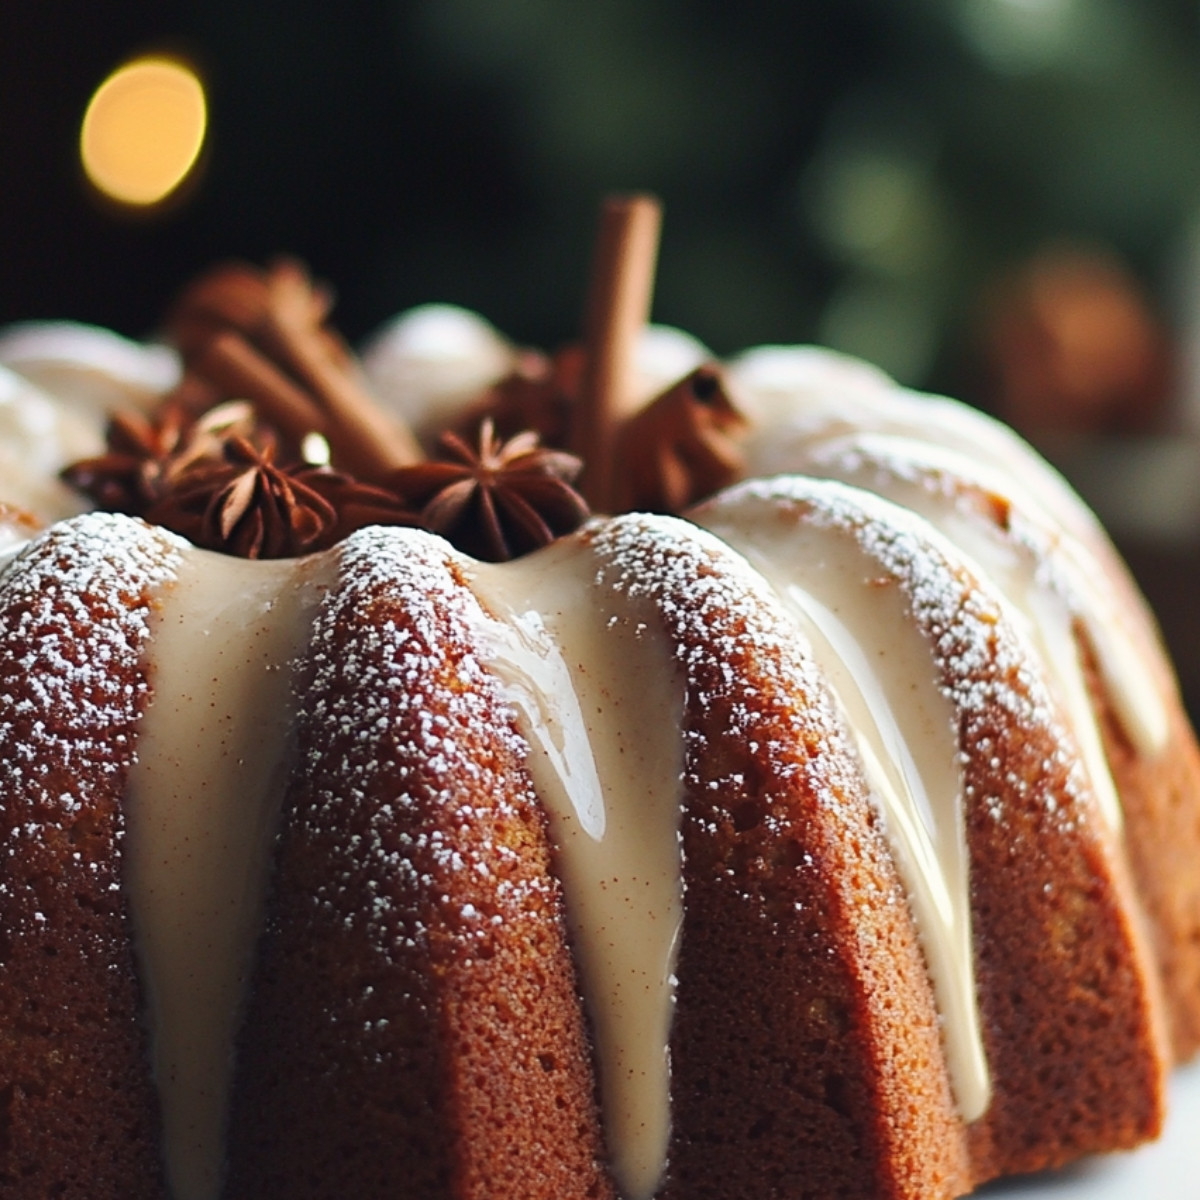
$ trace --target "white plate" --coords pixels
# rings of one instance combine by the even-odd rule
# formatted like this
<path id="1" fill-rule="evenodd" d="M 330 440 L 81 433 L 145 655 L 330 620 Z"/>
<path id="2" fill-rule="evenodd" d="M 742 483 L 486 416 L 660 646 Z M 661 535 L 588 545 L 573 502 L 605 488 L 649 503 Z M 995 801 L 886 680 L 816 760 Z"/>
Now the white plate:
<path id="1" fill-rule="evenodd" d="M 1132 1152 L 1093 1158 L 1065 1170 L 992 1185 L 981 1190 L 980 1195 L 996 1200 L 1011 1196 L 1026 1200 L 1132 1200 L 1195 1200 L 1200 1194 L 1200 1063 L 1194 1063 L 1173 1075 L 1166 1129 L 1161 1141 Z"/>

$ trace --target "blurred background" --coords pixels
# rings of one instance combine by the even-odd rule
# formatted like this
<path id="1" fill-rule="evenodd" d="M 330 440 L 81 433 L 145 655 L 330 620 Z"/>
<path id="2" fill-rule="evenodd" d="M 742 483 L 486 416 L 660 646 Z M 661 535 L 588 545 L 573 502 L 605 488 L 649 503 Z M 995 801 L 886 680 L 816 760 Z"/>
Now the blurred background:
<path id="1" fill-rule="evenodd" d="M 1200 534 L 1200 6 L 1193 0 L 746 0 L 339 0 L 205 0 L 6 0 L 0 7 L 0 321 L 63 316 L 147 335 L 182 282 L 217 259 L 297 254 L 337 290 L 336 324 L 355 342 L 405 306 L 437 299 L 477 308 L 517 341 L 553 347 L 578 334 L 598 201 L 610 190 L 652 190 L 666 210 L 653 316 L 691 331 L 722 355 L 762 341 L 817 341 L 870 358 L 910 385 L 953 393 L 1012 422 L 1059 464 L 1107 520 L 1160 611 L 1195 712 L 1200 695 L 1200 653 L 1188 628 Z M 81 162 L 81 123 L 98 89 L 118 67 L 144 54 L 168 55 L 193 71 L 206 116 L 195 163 L 163 201 L 137 205 L 104 198 Z"/>

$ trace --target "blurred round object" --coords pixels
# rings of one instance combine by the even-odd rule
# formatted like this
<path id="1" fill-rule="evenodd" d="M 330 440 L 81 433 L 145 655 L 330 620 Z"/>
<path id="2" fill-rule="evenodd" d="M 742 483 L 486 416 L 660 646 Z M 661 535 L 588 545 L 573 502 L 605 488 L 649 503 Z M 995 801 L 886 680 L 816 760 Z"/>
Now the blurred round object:
<path id="1" fill-rule="evenodd" d="M 984 311 L 982 347 L 987 407 L 1034 442 L 1061 435 L 1146 432 L 1163 426 L 1175 374 L 1172 342 L 1137 282 L 1115 257 L 1100 251 L 1053 247 L 1041 252 L 996 287 Z"/>
<path id="2" fill-rule="evenodd" d="M 61 403 L 103 421 L 114 408 L 133 407 L 149 412 L 164 394 L 179 384 L 181 369 L 178 354 L 167 345 L 135 342 L 109 330 L 72 321 L 29 321 L 0 328 L 0 365 L 27 379 Z"/>
<path id="3" fill-rule="evenodd" d="M 509 372 L 516 360 L 516 350 L 483 317 L 454 305 L 428 303 L 398 315 L 373 334 L 361 348 L 362 367 L 369 387 L 379 403 L 405 420 L 422 439 L 432 440 L 434 430 L 450 427 L 454 417 L 494 381 Z"/>
<path id="4" fill-rule="evenodd" d="M 145 56 L 122 65 L 97 88 L 86 109 L 80 133 L 80 155 L 86 176 L 99 192 L 115 202 L 136 208 L 155 206 L 178 189 L 199 159 L 207 127 L 207 105 L 204 87 L 194 70 L 187 64 L 159 56 Z"/>

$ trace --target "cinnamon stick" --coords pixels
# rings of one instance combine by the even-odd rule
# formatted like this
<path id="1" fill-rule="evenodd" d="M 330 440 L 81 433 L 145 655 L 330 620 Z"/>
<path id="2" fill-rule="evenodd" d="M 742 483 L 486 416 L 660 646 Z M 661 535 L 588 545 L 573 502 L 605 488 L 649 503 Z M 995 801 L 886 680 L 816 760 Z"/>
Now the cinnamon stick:
<path id="1" fill-rule="evenodd" d="M 314 394 L 327 417 L 320 428 L 330 443 L 335 462 L 362 480 L 379 483 L 387 480 L 395 470 L 420 462 L 424 456 L 409 428 L 379 407 L 341 366 L 330 358 L 324 347 L 311 336 L 314 297 L 303 276 L 278 269 L 267 279 L 271 303 L 268 307 L 267 322 L 276 335 L 272 340 L 292 371 Z"/>
<path id="2" fill-rule="evenodd" d="M 191 371 L 230 395 L 252 400 L 264 417 L 297 444 L 311 431 L 325 435 L 338 466 L 365 481 L 384 482 L 396 469 L 421 461 L 422 455 L 414 437 L 400 419 L 379 408 L 356 377 L 352 354 L 338 335 L 324 324 L 332 303 L 331 294 L 311 281 L 306 270 L 295 260 L 280 259 L 265 273 L 237 263 L 215 268 L 187 289 L 176 305 L 171 326 Z"/>
<path id="3" fill-rule="evenodd" d="M 325 415 L 311 399 L 271 362 L 258 353 L 237 333 L 227 331 L 215 335 L 196 355 L 193 362 L 196 372 L 229 395 L 251 401 L 268 421 L 286 435 L 298 441 L 311 431 L 324 432 L 328 423 Z"/>
<path id="4" fill-rule="evenodd" d="M 678 513 L 737 479 L 743 470 L 743 456 L 737 439 L 747 422 L 727 390 L 720 369 L 711 363 L 698 367 L 665 390 L 619 427 L 615 449 L 622 469 L 613 486 L 618 511 L 637 510 Z"/>
<path id="5" fill-rule="evenodd" d="M 594 511 L 610 511 L 613 503 L 614 449 L 618 425 L 635 407 L 633 371 L 637 340 L 649 316 L 662 210 L 657 200 L 647 194 L 612 197 L 603 205 L 586 306 L 584 326 L 586 356 L 578 407 L 572 423 L 572 450 L 587 463 L 580 488 Z"/>

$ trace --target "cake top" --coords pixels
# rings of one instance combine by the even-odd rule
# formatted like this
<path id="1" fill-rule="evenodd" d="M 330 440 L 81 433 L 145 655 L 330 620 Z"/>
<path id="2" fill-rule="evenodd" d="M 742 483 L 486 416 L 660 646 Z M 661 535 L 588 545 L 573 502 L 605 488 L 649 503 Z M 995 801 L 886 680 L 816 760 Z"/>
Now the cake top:
<path id="1" fill-rule="evenodd" d="M 62 476 L 101 508 L 138 515 L 182 534 L 203 547 L 254 558 L 289 557 L 324 549 L 367 524 L 418 526 L 436 532 L 479 559 L 501 561 L 527 553 L 580 526 L 593 504 L 609 510 L 679 511 L 739 476 L 740 460 L 733 435 L 746 425 L 715 363 L 693 365 L 646 404 L 641 403 L 633 362 L 648 310 L 659 207 L 645 196 L 613 201 L 604 208 L 583 346 L 568 347 L 553 358 L 530 352 L 509 355 L 506 372 L 481 388 L 427 454 L 405 420 L 373 401 L 355 356 L 329 323 L 330 293 L 292 260 L 281 260 L 262 271 L 240 263 L 220 265 L 188 286 L 168 312 L 165 331 L 181 357 L 182 373 L 155 410 L 119 409 L 109 420 L 105 452 L 79 459 Z M 460 320 L 456 336 L 481 331 Z M 495 351 L 496 339 L 483 338 L 483 351 Z"/>
<path id="2" fill-rule="evenodd" d="M 1030 477 L 1021 484 L 1040 500 L 1056 490 L 1043 466 L 988 420 L 949 401 L 910 397 L 878 371 L 825 351 L 763 346 L 723 365 L 686 334 L 647 326 L 659 214 L 656 202 L 642 196 L 612 199 L 603 210 L 582 341 L 551 355 L 513 348 L 481 319 L 447 306 L 428 306 L 394 323 L 357 359 L 330 322 L 331 292 L 288 258 L 260 270 L 239 262 L 217 266 L 186 287 L 168 310 L 163 333 L 172 348 L 152 346 L 140 362 L 131 345 L 60 326 L 0 336 L 0 353 L 35 379 L 75 380 L 94 416 L 96 394 L 125 396 L 110 412 L 105 446 L 59 437 L 69 491 L 41 464 L 42 490 L 27 507 L 55 518 L 92 506 L 141 516 L 207 548 L 254 558 L 292 557 L 321 550 L 372 524 L 426 527 L 479 559 L 500 561 L 528 552 L 578 527 L 591 510 L 679 513 L 739 479 L 797 470 L 809 447 L 851 427 L 923 431 L 935 419 L 940 439 L 965 448 L 986 441 L 1002 448 L 1003 465 Z M 1050 499 L 1074 530 L 1090 531 L 1090 517 L 1061 485 Z M 78 405 L 49 405 L 38 427 Z M 171 385 L 152 404 L 146 399 L 151 382 Z M 167 380 L 162 354 L 175 354 L 176 373 Z M 36 395 L 22 419 L 28 425 L 39 409 Z"/>

